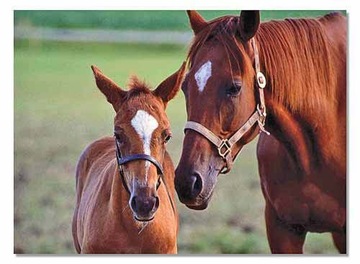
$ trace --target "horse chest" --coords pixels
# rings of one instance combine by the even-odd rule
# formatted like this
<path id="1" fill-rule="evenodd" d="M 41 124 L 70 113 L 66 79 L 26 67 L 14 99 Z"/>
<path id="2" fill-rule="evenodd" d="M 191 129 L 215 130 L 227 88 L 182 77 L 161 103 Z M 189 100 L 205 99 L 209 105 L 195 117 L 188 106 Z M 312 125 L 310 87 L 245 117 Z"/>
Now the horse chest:
<path id="1" fill-rule="evenodd" d="M 82 249 L 82 253 L 96 253 L 119 254 L 136 254 L 147 253 L 152 254 L 157 253 L 164 254 L 168 253 L 172 254 L 176 253 L 176 227 L 168 224 L 178 221 L 171 215 L 166 219 L 159 216 L 155 216 L 154 220 L 148 223 L 139 222 L 134 220 L 132 214 L 126 205 L 124 208 L 116 208 L 119 210 L 109 210 L 109 206 L 98 206 L 89 209 L 87 216 L 84 223 L 84 233 L 81 245 Z"/>
<path id="2" fill-rule="evenodd" d="M 289 224 L 299 224 L 304 226 L 310 231 L 323 232 L 321 231 L 341 230 L 345 224 L 346 210 L 346 180 L 342 177 L 329 169 L 328 166 L 319 166 L 308 174 L 301 173 L 295 161 L 286 147 L 272 137 L 263 137 L 259 139 L 260 146 L 258 150 L 259 169 L 263 194 L 266 199 L 267 204 L 273 207 L 279 219 Z"/>
<path id="3" fill-rule="evenodd" d="M 82 253 L 131 254 L 136 254 L 147 253 L 152 254 L 157 253 L 164 254 L 169 253 L 171 254 L 176 253 L 176 230 L 171 230 L 167 225 L 161 226 L 155 220 L 147 225 L 137 222 L 130 218 L 129 221 L 124 222 L 119 219 L 119 221 L 114 221 L 110 218 L 103 215 L 100 222 L 89 224 L 82 244 Z M 97 227 L 102 226 L 102 228 Z"/>
<path id="4" fill-rule="evenodd" d="M 264 195 L 276 211 L 279 218 L 289 224 L 299 224 L 304 226 L 310 231 L 322 232 L 332 230 L 341 230 L 345 223 L 346 211 L 345 206 L 342 201 L 337 198 L 337 195 L 333 195 L 312 182 L 305 180 L 300 181 L 294 180 L 280 182 L 262 179 L 262 184 Z"/>

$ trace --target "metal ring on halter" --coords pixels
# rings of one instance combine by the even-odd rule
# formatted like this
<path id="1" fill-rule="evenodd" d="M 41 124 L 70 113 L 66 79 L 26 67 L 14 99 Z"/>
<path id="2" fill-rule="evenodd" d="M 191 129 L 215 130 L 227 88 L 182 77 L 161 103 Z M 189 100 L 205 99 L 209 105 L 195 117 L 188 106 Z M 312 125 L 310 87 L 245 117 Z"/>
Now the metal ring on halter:
<path id="1" fill-rule="evenodd" d="M 221 143 L 217 148 L 218 150 L 218 154 L 224 159 L 226 159 L 227 153 L 228 155 L 231 150 L 231 146 L 229 142 L 228 143 L 228 139 L 223 139 Z M 224 152 L 223 150 L 222 152 L 223 148 L 225 148 Z"/>
<path id="2" fill-rule="evenodd" d="M 263 73 L 259 71 L 258 73 L 257 71 L 256 77 L 257 83 L 259 87 L 259 88 L 264 89 L 266 86 L 266 79 Z"/>

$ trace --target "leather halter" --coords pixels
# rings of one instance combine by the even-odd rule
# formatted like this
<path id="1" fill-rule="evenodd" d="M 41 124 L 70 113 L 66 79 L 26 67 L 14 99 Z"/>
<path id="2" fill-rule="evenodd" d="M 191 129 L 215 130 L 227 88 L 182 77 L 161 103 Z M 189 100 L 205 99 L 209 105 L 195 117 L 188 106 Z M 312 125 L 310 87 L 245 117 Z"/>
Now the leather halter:
<path id="1" fill-rule="evenodd" d="M 163 182 L 169 199 L 174 213 L 175 215 L 175 206 L 173 201 L 171 197 L 165 180 L 163 168 L 161 164 L 153 157 L 149 155 L 145 154 L 134 154 L 123 157 L 122 157 L 118 141 L 115 134 L 116 156 L 116 157 L 118 165 L 120 177 L 123 185 L 128 194 L 131 195 L 131 193 L 125 178 L 122 165 L 123 165 L 132 161 L 139 160 L 145 160 L 151 162 L 157 169 L 158 178 L 158 182 L 156 187 L 156 191 L 160 187 L 161 181 Z"/>
<path id="2" fill-rule="evenodd" d="M 232 155 L 232 149 L 233 145 L 237 143 L 241 139 L 243 135 L 253 127 L 253 125 L 257 123 L 259 127 L 261 132 L 264 132 L 269 135 L 270 133 L 265 130 L 266 109 L 263 89 L 265 88 L 266 84 L 266 79 L 264 75 L 260 70 L 259 56 L 254 37 L 250 41 L 254 51 L 254 55 L 256 76 L 256 87 L 258 88 L 259 96 L 259 102 L 254 112 L 242 126 L 229 138 L 224 139 L 219 137 L 207 128 L 201 124 L 193 121 L 188 121 L 185 125 L 184 131 L 188 129 L 193 130 L 197 132 L 203 136 L 216 146 L 219 156 L 223 158 L 227 165 L 222 169 L 220 173 L 224 174 L 229 172 L 231 169 L 234 161 Z"/>

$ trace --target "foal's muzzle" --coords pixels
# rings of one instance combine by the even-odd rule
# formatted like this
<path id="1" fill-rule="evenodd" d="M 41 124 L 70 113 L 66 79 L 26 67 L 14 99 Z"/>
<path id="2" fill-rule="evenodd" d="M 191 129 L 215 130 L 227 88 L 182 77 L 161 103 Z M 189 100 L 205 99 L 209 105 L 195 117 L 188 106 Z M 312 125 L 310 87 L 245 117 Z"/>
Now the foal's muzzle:
<path id="1" fill-rule="evenodd" d="M 148 187 L 141 187 L 136 190 L 136 194 L 132 195 L 129 202 L 131 210 L 132 210 L 134 214 L 134 218 L 139 221 L 151 221 L 154 217 L 157 210 L 159 206 L 159 199 L 157 195 Z"/>

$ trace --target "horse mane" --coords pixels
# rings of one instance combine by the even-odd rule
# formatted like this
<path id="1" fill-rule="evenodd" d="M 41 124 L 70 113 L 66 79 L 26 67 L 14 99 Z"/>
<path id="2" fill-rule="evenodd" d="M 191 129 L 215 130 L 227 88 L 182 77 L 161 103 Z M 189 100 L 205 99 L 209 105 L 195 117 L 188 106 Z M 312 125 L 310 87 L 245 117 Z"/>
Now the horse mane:
<path id="1" fill-rule="evenodd" d="M 127 99 L 134 98 L 132 97 L 138 96 L 141 94 L 152 94 L 150 86 L 144 81 L 141 81 L 137 76 L 133 75 L 132 75 L 129 80 L 129 81 L 127 85 L 128 89 L 129 89 L 127 95 Z"/>
<path id="2" fill-rule="evenodd" d="M 282 104 L 291 111 L 301 115 L 306 114 L 306 119 L 310 116 L 318 122 L 336 105 L 336 74 L 334 65 L 331 44 L 320 21 L 316 19 L 286 19 L 279 21 L 270 21 L 261 23 L 255 37 L 259 52 L 261 67 L 267 78 L 272 99 Z M 197 52 L 205 42 L 212 40 L 218 41 L 223 44 L 229 56 L 233 56 L 237 59 L 244 78 L 254 67 L 246 51 L 249 44 L 243 44 L 238 36 L 240 17 L 236 16 L 225 16 L 210 21 L 206 27 L 195 36 L 189 50 L 188 57 L 190 66 Z M 255 72 L 250 76 L 253 80 Z"/>
<path id="3" fill-rule="evenodd" d="M 319 113 L 330 113 L 330 111 L 336 104 L 336 73 L 332 47 L 324 28 L 318 19 L 288 19 L 280 21 L 271 21 L 262 23 L 256 35 L 256 39 L 259 47 L 260 59 L 264 65 L 267 78 L 270 80 L 272 92 L 272 99 L 288 108 L 292 111 L 300 114 L 305 112 L 312 116 L 318 116 Z"/>

